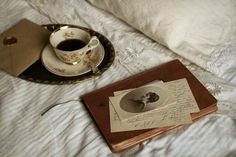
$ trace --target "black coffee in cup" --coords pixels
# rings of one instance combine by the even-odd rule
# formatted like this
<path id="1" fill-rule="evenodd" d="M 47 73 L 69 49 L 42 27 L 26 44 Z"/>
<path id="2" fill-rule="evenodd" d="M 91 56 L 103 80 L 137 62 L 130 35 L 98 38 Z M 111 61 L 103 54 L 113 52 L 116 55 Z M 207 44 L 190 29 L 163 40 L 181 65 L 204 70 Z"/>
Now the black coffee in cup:
<path id="1" fill-rule="evenodd" d="M 65 40 L 59 43 L 56 47 L 58 49 L 65 51 L 72 51 L 77 50 L 82 48 L 87 44 L 81 40 L 77 39 L 68 39 L 66 40 Z"/>
<path id="2" fill-rule="evenodd" d="M 56 55 L 62 62 L 74 65 L 79 63 L 85 59 L 87 52 L 88 52 L 96 48 L 100 45 L 100 43 L 99 39 L 95 36 L 91 36 L 89 32 L 80 28 L 73 27 L 67 26 L 63 26 L 51 33 L 49 40 L 52 47 Z"/>

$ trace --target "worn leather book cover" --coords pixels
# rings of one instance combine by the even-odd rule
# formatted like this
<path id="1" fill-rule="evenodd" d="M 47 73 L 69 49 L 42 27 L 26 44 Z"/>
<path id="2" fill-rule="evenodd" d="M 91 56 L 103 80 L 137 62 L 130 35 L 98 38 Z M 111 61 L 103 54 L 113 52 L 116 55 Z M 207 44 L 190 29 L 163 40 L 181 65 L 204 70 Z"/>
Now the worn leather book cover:
<path id="1" fill-rule="evenodd" d="M 165 82 L 179 79 L 186 78 L 194 96 L 201 112 L 193 113 L 191 115 L 193 121 L 199 118 L 208 114 L 216 111 L 217 107 L 216 105 L 217 101 L 211 94 L 183 64 L 178 60 L 174 60 L 169 62 L 168 62 L 138 74 L 117 82 L 82 96 L 82 99 L 91 116 L 95 122 L 101 133 L 105 139 L 112 152 L 120 152 L 125 150 L 148 139 L 158 135 L 179 126 L 164 127 L 160 128 L 131 131 L 111 133 L 110 129 L 109 106 L 109 96 L 113 96 L 113 92 L 116 91 L 132 88 L 135 88 L 156 80 L 161 80 Z"/>

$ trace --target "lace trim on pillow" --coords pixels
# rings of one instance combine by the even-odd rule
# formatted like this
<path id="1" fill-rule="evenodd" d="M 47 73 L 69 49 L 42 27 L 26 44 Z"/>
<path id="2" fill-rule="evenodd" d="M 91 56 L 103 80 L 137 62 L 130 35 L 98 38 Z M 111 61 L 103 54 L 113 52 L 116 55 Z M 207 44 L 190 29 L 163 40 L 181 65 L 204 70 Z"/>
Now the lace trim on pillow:
<path id="1" fill-rule="evenodd" d="M 236 76 L 236 31 L 233 32 L 235 32 L 232 36 L 229 41 L 223 44 L 216 46 L 216 47 L 206 64 L 206 68 L 207 70 L 212 72 L 218 76 L 222 78 L 224 78 L 230 81 L 230 79 Z"/>

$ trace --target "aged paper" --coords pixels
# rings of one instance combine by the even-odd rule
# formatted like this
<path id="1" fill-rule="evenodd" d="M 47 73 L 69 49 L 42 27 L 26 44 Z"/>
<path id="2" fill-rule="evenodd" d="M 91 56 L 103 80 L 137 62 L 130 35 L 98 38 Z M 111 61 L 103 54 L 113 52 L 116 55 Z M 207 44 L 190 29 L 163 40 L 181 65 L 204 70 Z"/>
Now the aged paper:
<path id="1" fill-rule="evenodd" d="M 193 123 L 192 122 L 190 114 L 184 113 L 181 114 L 181 111 L 176 107 L 174 107 L 170 110 L 151 112 L 153 113 L 146 114 L 142 116 L 138 116 L 134 118 L 129 118 L 131 119 L 121 121 L 118 116 L 114 109 L 112 104 L 110 102 L 109 104 L 110 116 L 110 120 L 111 132 L 118 132 L 125 131 L 138 130 L 155 128 L 176 125 Z"/>
<path id="2" fill-rule="evenodd" d="M 40 59 L 40 55 L 42 50 L 47 42 L 51 33 L 51 32 L 45 29 L 39 25 L 32 22 L 26 19 L 23 19 L 17 23 L 13 26 L 7 30 L 0 34 L 0 69 L 1 69 L 5 71 L 14 76 L 18 76 L 39 59 Z"/>
<path id="3" fill-rule="evenodd" d="M 184 112 L 192 113 L 197 112 L 201 111 L 200 110 L 196 101 L 194 97 L 186 79 L 185 78 L 177 80 L 176 80 L 164 83 L 168 86 L 167 87 L 178 100 L 177 102 L 182 105 L 180 105 L 180 106 Z"/>
<path id="4" fill-rule="evenodd" d="M 168 88 L 172 95 L 173 96 L 177 99 L 178 104 L 182 104 L 180 106 L 182 107 L 184 111 L 190 113 L 199 112 L 200 110 L 196 101 L 194 97 L 186 79 L 184 77 L 183 79 L 175 80 L 169 82 L 165 82 L 166 87 Z M 129 89 L 125 90 L 119 91 L 114 92 L 115 97 L 116 96 L 123 93 L 124 92 L 128 92 L 131 90 Z M 154 83 L 159 82 L 159 79 L 158 81 L 154 81 L 148 84 L 149 85 L 156 84 Z"/>
<path id="5" fill-rule="evenodd" d="M 164 83 L 159 81 L 159 82 L 144 86 L 134 89 L 130 89 L 129 91 L 125 92 L 121 92 L 121 94 L 116 95 L 113 97 L 109 97 L 110 100 L 116 112 L 121 120 L 123 120 L 142 114 L 147 114 L 152 111 L 161 109 L 166 107 L 172 104 L 176 103 L 176 99 L 169 91 L 165 86 Z"/>
<path id="6" fill-rule="evenodd" d="M 177 101 L 176 105 L 171 105 L 167 108 L 163 108 L 162 110 L 156 111 L 148 112 L 148 114 L 140 114 L 140 115 L 130 119 L 124 120 L 121 121 L 113 106 L 111 102 L 109 104 L 110 115 L 111 131 L 112 132 L 127 131 L 145 129 L 155 128 L 174 125 L 187 124 L 192 122 L 191 118 L 190 113 L 194 112 L 198 112 L 199 110 L 198 106 L 193 96 L 190 88 L 189 87 L 186 79 L 181 79 L 179 80 L 172 81 L 170 82 L 166 82 L 166 84 L 170 90 L 177 100 Z M 119 95 L 123 93 L 129 92 L 131 89 L 120 91 L 114 92 L 115 96 Z M 155 84 L 155 81 L 150 84 Z"/>

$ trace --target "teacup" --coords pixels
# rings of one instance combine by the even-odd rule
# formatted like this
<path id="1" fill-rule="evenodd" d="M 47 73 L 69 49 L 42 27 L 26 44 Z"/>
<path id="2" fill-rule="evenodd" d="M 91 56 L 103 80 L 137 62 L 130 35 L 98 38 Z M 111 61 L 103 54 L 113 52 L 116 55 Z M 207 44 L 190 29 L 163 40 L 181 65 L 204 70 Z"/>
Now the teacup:
<path id="1" fill-rule="evenodd" d="M 99 45 L 100 43 L 97 37 L 96 36 L 92 36 L 86 31 L 82 29 L 75 27 L 68 26 L 64 26 L 52 32 L 49 39 L 50 43 L 54 50 L 56 55 L 62 62 L 75 65 L 79 63 L 84 60 L 86 54 Z"/>

